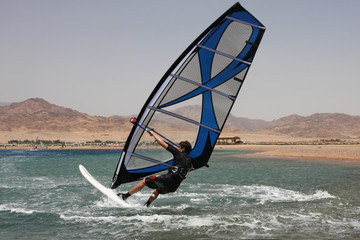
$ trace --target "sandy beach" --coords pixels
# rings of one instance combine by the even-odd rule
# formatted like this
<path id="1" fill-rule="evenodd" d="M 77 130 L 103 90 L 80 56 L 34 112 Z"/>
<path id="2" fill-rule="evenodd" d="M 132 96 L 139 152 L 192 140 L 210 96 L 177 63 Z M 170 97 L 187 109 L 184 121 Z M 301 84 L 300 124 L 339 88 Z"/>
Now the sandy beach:
<path id="1" fill-rule="evenodd" d="M 295 138 L 293 137 L 282 135 L 277 135 L 254 133 L 241 133 L 241 139 L 249 144 L 233 145 L 217 145 L 215 149 L 223 149 L 246 150 L 254 151 L 253 155 L 265 156 L 269 156 L 297 158 L 316 159 L 360 161 L 360 139 L 341 140 L 332 144 L 328 139 Z"/>
<path id="2" fill-rule="evenodd" d="M 248 150 L 256 152 L 251 154 L 257 155 L 268 156 L 302 158 L 311 159 L 343 160 L 352 161 L 360 161 L 360 145 L 217 145 L 216 149 Z"/>

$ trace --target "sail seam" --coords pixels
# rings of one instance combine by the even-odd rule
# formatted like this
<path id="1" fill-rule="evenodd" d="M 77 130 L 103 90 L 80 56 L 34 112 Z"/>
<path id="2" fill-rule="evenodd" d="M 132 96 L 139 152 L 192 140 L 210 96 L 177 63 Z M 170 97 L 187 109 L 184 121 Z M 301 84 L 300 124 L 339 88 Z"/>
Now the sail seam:
<path id="1" fill-rule="evenodd" d="M 233 101 L 235 101 L 235 97 L 232 96 L 218 90 L 208 87 L 205 85 L 199 83 L 187 78 L 185 78 L 181 76 L 174 74 L 170 74 L 171 77 L 175 77 L 176 78 L 184 81 L 189 83 L 200 87 L 213 92 L 217 93 L 230 99 Z"/>
<path id="2" fill-rule="evenodd" d="M 213 49 L 210 48 L 203 45 L 198 44 L 197 46 L 201 48 L 212 52 L 226 57 L 234 60 L 245 64 L 250 66 L 251 64 L 250 62 L 242 60 L 238 58 L 232 56 L 223 52 Z"/>
<path id="3" fill-rule="evenodd" d="M 266 29 L 265 27 L 254 24 L 240 20 L 229 16 L 226 16 L 227 19 L 241 23 L 247 25 L 257 28 L 264 30 L 266 30 Z"/>
<path id="4" fill-rule="evenodd" d="M 158 108 L 150 106 L 147 107 L 151 110 L 152 110 L 160 112 L 177 118 L 194 124 L 208 129 L 212 131 L 220 134 L 221 132 L 220 130 L 212 128 L 213 127 L 208 126 L 191 119 L 185 117 L 168 111 Z"/>

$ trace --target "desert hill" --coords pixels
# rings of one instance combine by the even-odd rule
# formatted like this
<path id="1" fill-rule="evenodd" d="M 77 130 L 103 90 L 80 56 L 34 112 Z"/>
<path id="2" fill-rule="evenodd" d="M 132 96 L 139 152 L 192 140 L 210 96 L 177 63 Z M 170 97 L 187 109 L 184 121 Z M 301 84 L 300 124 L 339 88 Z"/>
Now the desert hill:
<path id="1" fill-rule="evenodd" d="M 5 143 L 10 140 L 26 140 L 24 139 L 34 140 L 37 138 L 47 140 L 55 140 L 60 139 L 63 141 L 87 141 L 100 140 L 105 141 L 109 140 L 114 141 L 123 141 L 127 138 L 132 126 L 129 122 L 129 117 L 114 116 L 110 117 L 91 116 L 81 112 L 52 104 L 40 98 L 32 98 L 25 101 L 2 106 L 0 106 L 0 143 Z M 178 131 L 181 121 L 177 121 L 170 117 L 163 116 L 160 123 L 159 119 L 153 123 L 154 129 L 161 124 L 162 129 L 169 132 L 170 135 L 177 131 L 178 136 L 186 138 L 187 134 L 179 136 Z M 227 135 L 233 135 L 233 132 L 248 130 L 248 126 L 238 122 L 236 117 L 229 115 L 229 123 L 223 132 L 231 132 Z M 195 106 L 184 109 L 178 109 L 178 113 L 186 116 L 199 117 L 199 106 Z M 250 128 L 260 128 L 266 121 L 260 121 L 260 124 L 251 125 Z M 187 128 L 181 128 L 186 132 Z"/>
<path id="2" fill-rule="evenodd" d="M 33 98 L 25 101 L 4 106 L 0 106 L 0 143 L 5 143 L 10 140 L 34 140 L 38 137 L 41 139 L 51 140 L 74 141 L 89 141 L 98 140 L 125 141 L 132 126 L 129 122 L 129 117 L 116 116 L 108 117 L 93 116 L 70 109 L 52 104 L 40 98 Z M 338 138 L 343 139 L 356 138 L 360 138 L 360 116 L 352 116 L 344 114 L 331 113 L 325 113 L 321 114 L 316 114 L 306 117 L 293 115 L 270 122 L 237 117 L 230 114 L 222 135 L 230 136 L 248 134 L 273 135 L 278 135 L 303 138 Z M 179 123 L 171 119 L 165 117 L 161 119 L 161 123 L 165 130 L 169 132 L 169 136 L 178 130 Z M 199 118 L 198 105 L 184 109 L 178 109 L 178 114 L 195 118 Z M 153 128 L 157 126 L 155 121 Z"/>
<path id="3" fill-rule="evenodd" d="M 20 129 L 38 130 L 40 131 L 44 130 L 69 132 L 76 131 L 105 131 L 109 129 L 116 129 L 120 130 L 128 120 L 123 117 L 116 116 L 110 117 L 91 116 L 71 109 L 58 106 L 39 98 L 34 98 L 18 103 L 13 103 L 7 106 L 0 107 L 0 131 L 12 131 Z"/>
<path id="4" fill-rule="evenodd" d="M 52 140 L 61 139 L 67 141 L 89 140 L 100 139 L 102 140 L 119 139 L 119 134 L 124 131 L 128 132 L 131 126 L 128 125 L 128 118 L 117 116 L 107 117 L 93 116 L 70 109 L 52 104 L 40 98 L 32 98 L 23 102 L 15 103 L 5 106 L 0 106 L 0 131 L 1 133 L 0 142 L 5 143 L 9 140 L 24 140 L 26 139 L 33 140 L 37 138 Z"/>
<path id="5" fill-rule="evenodd" d="M 264 132 L 276 133 L 296 137 L 319 138 L 334 138 L 343 139 L 360 138 L 360 116 L 353 116 L 345 114 L 337 113 L 319 113 L 309 116 L 305 117 L 297 115 L 292 115 L 285 117 L 279 119 L 270 123 L 266 124 L 261 130 Z"/>

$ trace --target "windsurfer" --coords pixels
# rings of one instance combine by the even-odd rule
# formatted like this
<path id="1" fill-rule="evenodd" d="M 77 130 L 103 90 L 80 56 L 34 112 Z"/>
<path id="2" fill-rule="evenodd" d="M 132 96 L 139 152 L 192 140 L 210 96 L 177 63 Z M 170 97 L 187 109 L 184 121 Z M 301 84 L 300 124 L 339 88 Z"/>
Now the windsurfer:
<path id="1" fill-rule="evenodd" d="M 151 136 L 153 136 L 158 143 L 160 145 L 168 151 L 173 154 L 173 165 L 169 168 L 168 173 L 163 175 L 151 176 L 143 179 L 139 182 L 126 194 L 122 193 L 117 194 L 124 200 L 139 191 L 146 186 L 150 188 L 155 189 L 148 200 L 145 204 L 147 207 L 157 198 L 159 194 L 164 194 L 172 192 L 175 192 L 185 178 L 188 171 L 192 169 L 191 159 L 188 154 L 190 153 L 191 149 L 191 144 L 187 141 L 183 141 L 179 143 L 179 147 L 176 148 L 170 144 L 166 143 L 161 137 L 152 130 L 148 129 Z"/>

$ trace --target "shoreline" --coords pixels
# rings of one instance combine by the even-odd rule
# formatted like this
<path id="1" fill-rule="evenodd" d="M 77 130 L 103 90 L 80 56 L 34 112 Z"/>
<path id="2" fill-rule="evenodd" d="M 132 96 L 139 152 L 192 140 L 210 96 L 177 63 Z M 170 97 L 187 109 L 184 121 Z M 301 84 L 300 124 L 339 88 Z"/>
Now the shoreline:
<path id="1" fill-rule="evenodd" d="M 360 144 L 352 145 L 345 144 L 327 145 L 269 145 L 247 144 L 242 144 L 238 145 L 216 145 L 214 150 L 242 150 L 255 151 L 249 154 L 256 156 L 261 156 L 280 157 L 304 159 L 325 160 L 350 161 L 360 161 Z M 115 149 L 113 150 L 120 149 L 119 150 L 123 149 L 123 146 L 67 146 L 63 148 L 60 146 L 50 146 L 47 150 L 55 149 Z M 32 149 L 32 146 L 7 146 L 0 149 Z M 46 150 L 40 148 L 37 150 Z M 149 147 L 154 149 L 154 146 Z"/>

